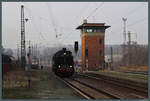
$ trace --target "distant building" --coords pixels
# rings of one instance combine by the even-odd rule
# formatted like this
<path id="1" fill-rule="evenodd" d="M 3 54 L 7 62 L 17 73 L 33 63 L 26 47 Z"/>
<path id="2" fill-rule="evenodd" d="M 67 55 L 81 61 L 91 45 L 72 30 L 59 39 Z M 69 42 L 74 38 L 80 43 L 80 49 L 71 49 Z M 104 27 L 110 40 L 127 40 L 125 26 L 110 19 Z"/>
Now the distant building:
<path id="1" fill-rule="evenodd" d="M 75 29 L 79 29 L 81 30 L 82 44 L 81 48 L 82 52 L 82 67 L 83 69 L 94 70 L 94 69 L 96 66 L 99 67 L 103 67 L 104 65 L 104 41 L 105 33 L 105 29 L 109 28 L 111 26 L 105 26 L 105 23 L 87 23 L 87 20 L 84 20 L 82 25 L 79 26 Z"/>

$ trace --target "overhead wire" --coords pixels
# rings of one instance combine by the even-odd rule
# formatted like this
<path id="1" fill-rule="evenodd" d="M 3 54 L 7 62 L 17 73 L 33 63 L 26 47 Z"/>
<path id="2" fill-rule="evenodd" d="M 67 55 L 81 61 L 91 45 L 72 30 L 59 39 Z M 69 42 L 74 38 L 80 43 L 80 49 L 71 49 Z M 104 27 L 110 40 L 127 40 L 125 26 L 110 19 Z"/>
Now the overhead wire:
<path id="1" fill-rule="evenodd" d="M 127 27 L 131 27 L 132 26 L 137 25 L 137 23 L 140 23 L 145 20 L 149 18 L 145 17 L 137 21 L 135 21 L 135 22 L 128 25 L 127 26 Z M 120 31 L 121 32 L 117 32 L 123 28 L 120 28 L 120 29 L 112 33 L 117 33 L 115 32 L 120 33 L 122 32 Z"/>
<path id="2" fill-rule="evenodd" d="M 49 41 L 45 38 L 41 32 L 40 30 L 39 32 L 39 30 L 35 23 L 34 22 L 34 18 L 36 18 L 32 15 L 32 11 L 28 8 L 27 8 L 29 12 L 30 10 L 30 15 L 33 19 L 32 23 L 33 21 L 35 31 L 39 33 L 41 37 L 40 36 L 41 41 L 45 40 L 45 41 L 49 43 Z M 38 16 L 39 19 L 42 17 Z M 42 38 L 43 39 L 41 39 L 41 38 Z"/>
<path id="3" fill-rule="evenodd" d="M 46 7 L 47 6 L 49 13 L 48 13 L 52 20 L 51 19 L 52 23 L 53 26 L 54 30 L 54 31 L 56 35 L 56 39 L 57 38 L 57 34 L 58 36 L 56 25 L 54 21 L 55 21 L 53 15 L 51 7 L 51 4 L 49 7 L 48 3 L 45 3 Z M 51 13 L 51 14 L 50 15 L 50 13 Z"/>
<path id="4" fill-rule="evenodd" d="M 48 12 L 50 19 L 51 17 L 51 23 L 52 23 L 55 34 L 55 40 L 56 38 L 55 42 L 58 43 L 56 47 L 62 46 L 61 45 L 61 43 L 58 38 L 60 38 L 58 37 L 62 35 L 57 33 L 59 32 L 58 31 L 56 27 L 56 22 L 55 24 L 56 20 L 54 20 L 53 14 L 51 6 L 51 3 L 49 6 L 48 3 L 45 3 L 46 7 L 47 5 L 48 10 L 49 14 Z"/>
<path id="5" fill-rule="evenodd" d="M 128 16 L 133 14 L 143 7 L 144 7 L 142 3 L 141 5 L 140 5 L 131 11 L 127 13 Z M 142 7 L 141 8 L 141 6 L 142 6 Z"/>
<path id="6" fill-rule="evenodd" d="M 137 7 L 130 12 L 128 13 L 128 15 L 131 15 L 140 9 L 142 8 L 140 6 L 142 6 L 143 4 L 140 5 L 140 6 Z M 135 24 L 144 21 L 146 18 L 139 20 L 129 25 L 126 26 L 129 27 L 135 25 Z M 88 18 L 93 15 L 92 14 L 94 14 L 98 10 L 98 7 L 93 10 L 93 12 L 91 12 L 87 18 Z M 99 5 L 101 7 L 103 4 Z M 69 35 L 67 37 L 69 37 Z M 70 35 L 71 35 L 71 34 Z"/>
<path id="7" fill-rule="evenodd" d="M 73 22 L 77 22 L 75 21 L 80 17 L 83 17 L 83 14 L 87 11 L 90 6 L 88 5 L 91 3 L 87 2 L 89 3 L 82 8 L 81 9 L 80 11 L 79 9 L 79 14 L 77 15 L 73 21 Z M 79 23 L 75 23 L 77 24 Z"/>
<path id="8" fill-rule="evenodd" d="M 101 8 L 104 3 L 103 1 L 99 6 L 94 9 L 86 18 L 87 19 L 91 16 L 100 8 Z M 67 39 L 69 36 L 68 34 Z M 72 32 L 73 32 L 73 31 L 72 30 Z M 71 35 L 71 34 L 70 33 L 70 35 Z"/>
<path id="9" fill-rule="evenodd" d="M 131 14 L 132 15 L 137 12 L 137 11 L 143 7 L 146 7 L 142 5 L 144 4 L 143 3 L 141 4 L 137 7 L 132 10 L 125 15 L 128 15 L 128 18 Z M 142 21 L 146 20 L 146 18 L 142 18 L 144 19 L 141 19 L 135 22 L 128 25 L 127 26 L 127 27 L 131 27 L 137 24 L 138 23 L 142 22 Z M 114 20 L 112 21 L 115 22 L 116 25 L 116 20 Z M 120 32 L 116 31 L 116 32 L 121 33 L 121 31 Z M 122 28 L 118 29 L 121 30 Z M 141 8 L 141 6 L 142 6 L 142 7 Z"/>
<path id="10" fill-rule="evenodd" d="M 102 7 L 104 3 L 102 3 L 92 11 L 87 17 L 88 18 L 92 16 L 98 9 Z M 134 13 L 135 12 L 139 9 L 141 8 L 137 7 L 135 9 L 128 13 L 129 15 Z M 131 26 L 135 25 L 135 24 L 145 20 L 146 19 L 142 19 L 139 21 L 137 21 L 132 24 L 131 24 L 127 26 Z M 71 33 L 75 30 L 71 30 L 73 31 L 69 32 L 70 34 L 66 36 L 67 37 L 62 40 L 63 41 L 64 40 L 71 35 Z M 57 36 L 57 29 L 54 28 L 54 30 Z M 55 20 L 52 20 L 52 22 L 55 28 L 55 23 L 53 21 Z M 79 16 L 75 17 L 78 18 L 78 17 Z M 141 5 L 140 4 L 140 6 L 141 6 Z M 49 8 L 49 7 L 48 6 L 48 8 Z M 84 7 L 84 9 L 85 9 L 85 8 Z M 81 11 L 80 12 L 81 14 Z M 49 15 L 50 15 L 50 14 L 49 13 Z M 75 21 L 75 20 L 74 19 L 74 21 Z"/>
<path id="11" fill-rule="evenodd" d="M 144 18 L 143 18 L 139 20 L 128 25 L 127 26 L 127 27 L 132 26 L 143 21 L 149 19 L 146 17 Z"/>
<path id="12" fill-rule="evenodd" d="M 105 3 L 103 2 L 90 13 L 93 14 Z M 71 34 L 75 29 L 73 30 L 70 32 L 69 31 L 70 34 L 68 35 L 67 33 L 67 36 L 62 40 L 60 41 L 64 41 L 64 39 L 67 39 Z M 82 11 L 87 10 L 86 8 L 90 6 L 85 6 L 86 7 L 82 8 L 82 10 L 81 9 L 79 14 L 83 12 L 81 11 L 84 10 Z M 90 16 L 89 14 L 87 18 L 91 17 Z M 76 18 L 77 19 L 79 16 L 76 17 Z M 76 21 L 74 20 L 73 20 L 74 22 Z M 89 3 L 87 4 L 89 5 Z"/>
<path id="13" fill-rule="evenodd" d="M 88 19 L 90 17 L 99 9 L 104 5 L 104 2 L 103 2 L 90 13 L 89 14 L 86 18 Z"/>
<path id="14" fill-rule="evenodd" d="M 93 10 L 86 18 L 87 19 L 90 17 L 98 10 L 104 5 L 104 2 L 103 2 Z M 71 35 L 70 33 L 65 39 L 69 37 Z M 72 30 L 71 34 L 72 32 L 73 32 Z"/>
<path id="15" fill-rule="evenodd" d="M 143 4 L 142 2 L 142 4 L 130 11 L 126 14 L 124 14 L 128 17 L 132 15 L 137 12 L 137 11 L 143 7 L 144 7 Z M 119 16 L 118 18 L 118 16 L 113 18 L 117 19 L 112 21 L 113 22 L 115 22 L 115 24 L 118 19 L 119 18 L 123 18 Z M 142 6 L 142 7 L 141 8 L 141 6 Z"/>
<path id="16" fill-rule="evenodd" d="M 41 31 L 38 30 L 38 28 L 34 22 L 34 18 L 36 17 L 32 16 L 33 18 L 34 29 L 37 31 L 39 32 L 37 33 L 39 33 L 41 37 L 39 37 L 43 39 L 41 40 L 44 40 L 48 42 L 49 44 L 49 41 L 45 38 L 41 32 Z M 41 20 L 41 18 L 45 20 L 47 20 L 38 15 L 37 17 Z M 28 10 L 31 12 L 29 13 L 33 13 L 32 12 L 28 7 Z M 49 26 L 51 25 L 49 24 L 48 22 Z M 30 14 L 30 16 L 31 15 L 33 14 Z M 41 27 L 40 26 L 40 28 L 41 28 Z"/>
<path id="17" fill-rule="evenodd" d="M 39 33 L 41 37 L 39 38 L 43 38 L 42 39 L 47 41 L 48 42 L 41 32 L 42 31 L 39 31 L 36 25 L 37 24 L 34 24 L 34 28 L 37 32 L 38 30 L 38 34 Z M 46 21 L 48 24 L 48 25 L 52 26 L 49 24 L 49 20 L 44 18 L 40 16 L 37 17 L 40 19 L 41 21 L 41 19 Z M 54 30 L 56 34 L 57 36 L 58 34 L 57 33 L 57 29 L 55 28 L 55 24 L 52 18 L 52 22 L 54 29 Z M 34 15 L 33 17 L 31 13 L 33 12 L 28 8 L 27 9 L 30 13 L 30 15 L 33 19 L 34 17 Z M 58 42 L 57 40 L 56 42 Z M 48 8 L 48 10 L 49 10 L 49 9 Z"/>
<path id="18" fill-rule="evenodd" d="M 32 11 L 27 7 L 26 6 L 23 8 L 27 9 L 25 10 L 29 12 L 29 15 L 31 19 L 31 21 L 35 30 L 35 31 L 39 33 L 41 37 L 39 38 L 42 38 L 41 41 L 46 40 L 47 41 L 43 35 L 42 36 L 41 30 L 40 32 L 36 25 L 34 21 L 35 17 L 32 15 Z"/>
<path id="19" fill-rule="evenodd" d="M 79 10 L 80 11 L 79 14 L 74 18 L 73 22 L 71 24 L 74 24 L 75 23 L 77 24 L 77 21 L 76 21 L 80 17 L 84 16 L 82 14 L 83 14 L 83 12 L 87 11 L 88 8 L 90 7 L 88 5 L 91 4 L 88 2 L 88 4 L 84 6 L 83 8 L 81 8 L 81 10 Z M 72 32 L 75 30 L 75 28 L 72 31 L 68 32 L 68 34 L 66 34 L 65 38 L 63 40 L 60 41 L 62 42 L 70 36 Z M 79 16 L 80 15 L 80 16 Z M 80 21 L 80 20 L 79 20 Z M 69 35 L 68 34 L 69 34 Z"/>

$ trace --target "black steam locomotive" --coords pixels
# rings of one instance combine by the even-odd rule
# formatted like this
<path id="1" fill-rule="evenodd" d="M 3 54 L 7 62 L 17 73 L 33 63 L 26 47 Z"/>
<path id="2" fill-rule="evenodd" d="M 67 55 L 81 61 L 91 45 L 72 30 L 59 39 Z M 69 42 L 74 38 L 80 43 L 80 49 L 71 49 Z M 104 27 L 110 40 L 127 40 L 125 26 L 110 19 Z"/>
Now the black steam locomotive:
<path id="1" fill-rule="evenodd" d="M 69 77 L 73 75 L 74 73 L 74 63 L 73 59 L 72 52 L 66 50 L 66 48 L 63 48 L 63 49 L 55 53 L 52 59 L 52 71 L 57 75 L 63 77 Z"/>

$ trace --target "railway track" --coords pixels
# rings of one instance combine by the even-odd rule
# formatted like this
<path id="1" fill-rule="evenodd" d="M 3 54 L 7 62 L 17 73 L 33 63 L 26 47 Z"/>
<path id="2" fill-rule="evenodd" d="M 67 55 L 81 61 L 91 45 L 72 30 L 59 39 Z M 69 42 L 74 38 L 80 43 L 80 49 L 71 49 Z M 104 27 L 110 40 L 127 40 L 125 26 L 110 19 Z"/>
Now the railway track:
<path id="1" fill-rule="evenodd" d="M 82 74 L 76 74 L 79 76 L 90 77 L 91 78 L 103 80 L 107 82 L 113 83 L 121 86 L 128 87 L 128 88 L 136 90 L 146 92 L 144 93 L 148 93 L 148 83 L 137 82 L 132 80 L 127 79 L 123 79 L 114 77 L 107 76 L 99 74 L 89 73 L 86 73 Z"/>
<path id="2" fill-rule="evenodd" d="M 148 72 L 142 71 L 124 71 L 126 72 L 121 72 L 123 73 L 136 74 L 144 75 L 148 75 Z"/>
<path id="3" fill-rule="evenodd" d="M 81 82 L 72 78 L 63 78 L 62 80 L 69 86 L 79 93 L 84 97 L 87 99 L 120 99 L 120 97 L 108 92 L 104 90 L 100 90 L 91 86 L 86 84 L 86 83 Z"/>
<path id="4" fill-rule="evenodd" d="M 79 76 L 75 75 L 75 77 L 69 78 L 59 78 L 69 86 L 79 93 L 87 99 L 147 99 L 148 97 L 148 93 L 129 88 L 125 86 L 116 84 L 116 83 L 111 82 L 107 82 L 97 78 L 83 75 L 81 77 L 81 75 Z"/>
<path id="5" fill-rule="evenodd" d="M 69 78 L 61 78 L 57 77 L 80 94 L 87 99 L 147 99 L 148 97 L 148 88 L 143 86 L 134 84 L 135 82 L 128 81 L 128 82 L 122 79 L 115 78 L 102 75 L 97 76 L 99 75 L 83 74 L 75 74 L 73 77 Z"/>
<path id="6" fill-rule="evenodd" d="M 131 86 L 131 83 L 122 82 L 118 81 L 115 79 L 115 80 L 111 78 L 106 77 L 108 78 L 106 78 L 102 77 L 102 78 L 90 76 L 88 75 L 80 75 L 82 74 L 78 75 L 77 76 L 75 79 L 82 82 L 86 82 L 87 84 L 92 86 L 98 89 L 104 89 L 117 95 L 119 94 L 120 96 L 120 98 L 127 99 L 143 99 L 148 98 L 148 88 L 143 87 L 139 86 L 135 86 L 135 83 L 134 85 L 132 84 Z M 113 91 L 115 92 L 112 92 Z"/>

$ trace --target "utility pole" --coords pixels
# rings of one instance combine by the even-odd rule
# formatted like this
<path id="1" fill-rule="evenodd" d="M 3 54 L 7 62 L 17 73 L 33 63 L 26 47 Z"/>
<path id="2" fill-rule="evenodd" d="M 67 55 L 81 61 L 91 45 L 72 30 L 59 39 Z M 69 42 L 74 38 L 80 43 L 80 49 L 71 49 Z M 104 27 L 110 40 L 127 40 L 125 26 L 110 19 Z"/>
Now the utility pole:
<path id="1" fill-rule="evenodd" d="M 122 61 L 125 66 L 126 64 L 124 58 L 125 60 L 125 56 L 127 52 L 126 45 L 126 24 L 127 18 L 122 18 L 123 22 L 123 41 L 122 50 L 123 56 Z"/>
<path id="2" fill-rule="evenodd" d="M 33 46 L 33 55 L 35 58 L 35 43 Z"/>
<path id="3" fill-rule="evenodd" d="M 117 59 L 118 57 L 117 62 L 119 62 L 119 49 L 117 47 Z"/>
<path id="4" fill-rule="evenodd" d="M 113 48 L 111 46 L 111 70 L 113 70 Z"/>
<path id="5" fill-rule="evenodd" d="M 28 55 L 28 59 L 29 69 L 31 66 L 30 62 L 31 60 L 31 47 L 30 43 L 31 41 L 29 39 L 29 50 Z"/>
<path id="6" fill-rule="evenodd" d="M 36 58 L 38 58 L 37 55 L 38 55 L 37 50 L 37 43 L 36 46 Z"/>
<path id="7" fill-rule="evenodd" d="M 126 24 L 127 18 L 122 18 L 122 19 L 124 23 L 124 27 L 123 30 L 124 28 L 123 33 L 123 39 L 124 41 L 123 42 L 125 45 L 126 41 Z"/>
<path id="8" fill-rule="evenodd" d="M 29 41 L 29 53 L 31 57 L 31 41 Z"/>
<path id="9" fill-rule="evenodd" d="M 129 30 L 128 35 L 128 59 L 129 57 L 128 61 L 129 59 L 128 64 L 129 68 L 131 64 L 131 54 L 132 56 L 131 51 L 132 51 L 131 48 L 131 32 Z"/>
<path id="10" fill-rule="evenodd" d="M 75 41 L 74 45 L 75 57 L 76 58 L 75 61 L 75 69 L 79 68 L 77 66 L 78 60 L 77 59 L 78 47 L 78 41 Z"/>
<path id="11" fill-rule="evenodd" d="M 34 56 L 34 46 L 32 44 L 31 52 L 33 58 Z"/>
<path id="12" fill-rule="evenodd" d="M 19 59 L 19 43 L 17 46 L 18 48 L 17 52 L 18 62 L 18 66 L 20 62 Z"/>
<path id="13" fill-rule="evenodd" d="M 24 14 L 24 7 L 25 6 L 21 5 L 21 66 L 25 71 L 26 61 L 26 54 L 25 41 L 25 27 Z"/>
<path id="14" fill-rule="evenodd" d="M 128 35 L 128 40 L 129 38 L 128 42 L 130 43 L 127 44 L 131 45 L 131 34 L 129 30 Z"/>

